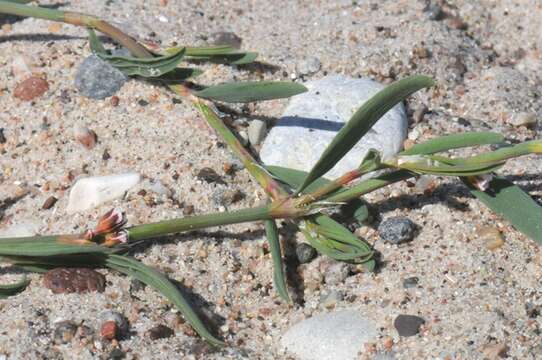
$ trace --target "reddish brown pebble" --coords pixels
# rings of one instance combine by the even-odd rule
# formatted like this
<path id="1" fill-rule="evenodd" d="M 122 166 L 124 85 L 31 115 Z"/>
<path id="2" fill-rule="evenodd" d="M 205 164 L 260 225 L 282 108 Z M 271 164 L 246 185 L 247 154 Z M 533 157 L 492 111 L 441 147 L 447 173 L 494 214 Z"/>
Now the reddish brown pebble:
<path id="1" fill-rule="evenodd" d="M 118 335 L 119 331 L 118 326 L 115 321 L 107 321 L 102 324 L 100 332 L 101 337 L 110 340 L 116 339 Z"/>
<path id="2" fill-rule="evenodd" d="M 46 92 L 49 88 L 48 82 L 40 77 L 33 76 L 19 83 L 15 88 L 13 93 L 15 97 L 25 101 L 30 101 Z"/>
<path id="3" fill-rule="evenodd" d="M 85 127 L 80 126 L 76 126 L 74 130 L 74 136 L 78 142 L 79 142 L 86 148 L 90 150 L 91 149 L 95 147 L 97 141 L 97 137 L 96 133 L 92 130 Z"/>
<path id="4" fill-rule="evenodd" d="M 119 97 L 117 96 L 112 96 L 110 100 L 111 105 L 114 107 L 118 106 L 120 101 Z"/>
<path id="5" fill-rule="evenodd" d="M 58 200 L 56 197 L 52 196 L 48 197 L 42 206 L 42 209 L 46 210 L 52 208 Z"/>
<path id="6" fill-rule="evenodd" d="M 51 290 L 54 294 L 65 293 L 82 293 L 94 291 L 103 292 L 105 288 L 105 277 L 101 274 L 93 270 L 86 268 L 57 268 L 47 272 L 44 276 L 43 279 L 44 286 Z"/>

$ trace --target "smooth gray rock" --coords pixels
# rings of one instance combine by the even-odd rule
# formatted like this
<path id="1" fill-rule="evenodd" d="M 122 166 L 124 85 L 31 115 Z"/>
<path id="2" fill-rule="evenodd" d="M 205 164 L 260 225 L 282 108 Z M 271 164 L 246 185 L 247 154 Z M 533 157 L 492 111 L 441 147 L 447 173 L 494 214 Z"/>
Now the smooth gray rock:
<path id="1" fill-rule="evenodd" d="M 266 122 L 258 119 L 254 119 L 250 121 L 250 122 L 247 133 L 249 142 L 253 145 L 258 145 L 265 137 L 267 130 Z"/>
<path id="2" fill-rule="evenodd" d="M 95 55 L 91 55 L 84 60 L 79 67 L 75 79 L 75 86 L 82 95 L 88 98 L 97 99 L 102 99 L 114 95 L 124 84 L 127 81 L 128 77 L 119 70 Z"/>
<path id="3" fill-rule="evenodd" d="M 276 126 L 272 128 L 264 142 L 260 154 L 262 161 L 267 165 L 275 165 L 308 171 L 316 162 L 327 146 L 343 125 L 363 103 L 385 86 L 368 79 L 354 79 L 339 75 L 333 75 L 314 81 L 305 83 L 309 91 L 300 95 L 293 97 L 283 115 Z M 354 147 L 326 176 L 332 178 L 337 177 L 350 170 L 357 168 L 367 151 L 371 148 L 381 151 L 384 158 L 392 156 L 402 149 L 403 142 L 407 134 L 407 119 L 403 104 L 398 104 L 382 117 L 375 125 Z"/>
<path id="4" fill-rule="evenodd" d="M 283 350 L 293 354 L 300 360 L 353 360 L 359 358 L 358 353 L 364 350 L 364 344 L 368 342 L 374 341 L 377 334 L 376 326 L 369 320 L 365 318 L 357 311 L 352 309 L 320 314 L 299 322 L 292 327 L 282 336 L 280 344 Z"/>

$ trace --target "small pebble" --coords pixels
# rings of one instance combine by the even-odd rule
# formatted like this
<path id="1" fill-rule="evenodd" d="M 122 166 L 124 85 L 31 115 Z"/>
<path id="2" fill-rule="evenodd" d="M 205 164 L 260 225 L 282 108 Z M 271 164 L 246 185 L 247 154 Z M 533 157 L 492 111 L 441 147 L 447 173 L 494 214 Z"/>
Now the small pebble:
<path id="1" fill-rule="evenodd" d="M 156 340 L 159 339 L 172 337 L 174 335 L 174 331 L 170 328 L 164 325 L 158 325 L 148 330 L 147 329 L 146 336 L 148 337 L 152 340 Z"/>
<path id="2" fill-rule="evenodd" d="M 40 96 L 46 92 L 49 88 L 48 82 L 40 77 L 33 76 L 29 78 L 16 85 L 13 94 L 15 97 L 25 101 L 29 101 L 34 99 Z"/>
<path id="3" fill-rule="evenodd" d="M 482 345 L 481 351 L 485 356 L 488 360 L 496 360 L 507 357 L 506 352 L 507 354 L 508 348 L 505 344 L 499 343 L 497 344 L 491 343 L 483 346 Z"/>
<path id="4" fill-rule="evenodd" d="M 85 148 L 90 150 L 90 149 L 94 148 L 97 142 L 97 137 L 96 133 L 92 130 L 86 127 L 80 126 L 76 126 L 74 129 L 74 136 L 77 141 L 82 144 Z"/>
<path id="5" fill-rule="evenodd" d="M 105 290 L 105 277 L 101 274 L 91 269 L 85 268 L 56 268 L 45 273 L 43 280 L 44 286 L 56 294 L 63 293 L 78 293 L 95 292 L 93 291 L 102 292 Z"/>
<path id="6" fill-rule="evenodd" d="M 200 169 L 200 171 L 196 174 L 197 178 L 204 181 L 208 183 L 224 183 L 224 182 L 221 177 L 214 169 L 207 167 Z"/>
<path id="7" fill-rule="evenodd" d="M 140 291 L 145 289 L 146 285 L 146 284 L 137 279 L 133 278 L 130 282 L 130 286 L 129 290 L 131 294 L 132 293 Z"/>
<path id="8" fill-rule="evenodd" d="M 419 282 L 419 278 L 417 277 L 410 277 L 403 280 L 403 286 L 405 289 L 417 287 Z"/>
<path id="9" fill-rule="evenodd" d="M 425 323 L 424 319 L 420 317 L 412 315 L 398 315 L 394 321 L 394 326 L 398 332 L 400 336 L 407 337 L 414 336 L 418 334 L 421 326 Z"/>
<path id="10" fill-rule="evenodd" d="M 383 221 L 379 226 L 378 229 L 381 239 L 386 242 L 392 244 L 399 244 L 407 242 L 412 241 L 415 235 L 416 229 L 417 228 L 416 224 L 407 218 L 399 217 L 393 217 Z"/>
<path id="11" fill-rule="evenodd" d="M 217 45 L 227 45 L 234 48 L 238 49 L 240 48 L 242 43 L 242 39 L 234 33 L 232 32 L 216 32 L 212 34 L 211 34 L 209 38 L 209 40 L 212 44 Z"/>
<path id="12" fill-rule="evenodd" d="M 258 119 L 255 119 L 250 122 L 247 132 L 250 144 L 255 145 L 259 145 L 261 142 L 265 137 L 267 130 L 266 122 Z"/>
<path id="13" fill-rule="evenodd" d="M 319 59 L 315 57 L 309 57 L 300 61 L 300 62 L 297 67 L 297 71 L 300 76 L 307 75 L 311 75 L 316 73 L 320 70 L 321 66 L 321 63 Z"/>
<path id="14" fill-rule="evenodd" d="M 52 208 L 58 200 L 55 196 L 50 196 L 50 197 L 46 199 L 42 206 L 42 209 L 45 210 Z"/>
<path id="15" fill-rule="evenodd" d="M 115 347 L 117 348 L 112 349 L 110 353 L 108 354 L 107 359 L 110 360 L 117 360 L 124 359 L 126 356 L 125 352 L 120 349 L 121 348 Z"/>
<path id="16" fill-rule="evenodd" d="M 194 213 L 195 209 L 193 205 L 185 205 L 183 208 L 183 215 L 192 215 Z"/>
<path id="17" fill-rule="evenodd" d="M 332 291 L 320 297 L 320 305 L 326 308 L 330 309 L 336 306 L 338 302 L 342 301 L 343 299 L 343 294 L 340 292 L 336 291 Z"/>
<path id="18" fill-rule="evenodd" d="M 315 249 L 310 245 L 306 243 L 301 243 L 296 246 L 296 255 L 298 260 L 301 264 L 310 262 L 311 261 L 317 256 L 317 253 Z"/>
<path id="19" fill-rule="evenodd" d="M 65 320 L 55 324 L 53 339 L 56 344 L 66 344 L 71 342 L 77 331 L 78 325 L 74 322 L 69 320 Z"/>
<path id="20" fill-rule="evenodd" d="M 444 11 L 442 9 L 439 5 L 435 4 L 431 4 L 426 10 L 429 19 L 435 21 L 439 21 L 443 19 L 444 19 L 445 15 Z"/>
<path id="21" fill-rule="evenodd" d="M 538 305 L 538 306 L 532 303 L 526 303 L 525 306 L 526 313 L 529 318 L 534 319 L 538 317 L 542 312 L 542 305 Z"/>
<path id="22" fill-rule="evenodd" d="M 509 119 L 509 123 L 514 126 L 517 127 L 536 128 L 537 124 L 537 117 L 535 113 L 525 112 L 520 112 L 522 113 L 515 114 Z"/>
<path id="23" fill-rule="evenodd" d="M 447 23 L 451 28 L 459 30 L 467 30 L 468 28 L 468 24 L 459 17 L 453 17 L 449 19 Z"/>
<path id="24" fill-rule="evenodd" d="M 412 118 L 414 123 L 419 123 L 423 121 L 425 115 L 428 111 L 428 110 L 427 106 L 423 105 L 420 105 L 414 112 Z"/>
<path id="25" fill-rule="evenodd" d="M 8 141 L 7 140 L 4 134 L 4 129 L 2 128 L 0 128 L 0 144 L 4 144 Z"/>
<path id="26" fill-rule="evenodd" d="M 75 86 L 83 96 L 94 99 L 103 99 L 113 95 L 124 85 L 128 78 L 119 70 L 95 55 L 91 55 L 82 62 L 77 71 L 75 78 Z"/>
<path id="27" fill-rule="evenodd" d="M 110 102 L 113 107 L 117 107 L 119 105 L 120 101 L 119 97 L 115 95 L 111 97 Z"/>
<path id="28" fill-rule="evenodd" d="M 114 311 L 108 310 L 100 313 L 100 319 L 102 323 L 101 331 L 102 337 L 110 339 L 117 339 L 122 337 L 128 332 L 129 328 L 129 324 L 127 319 L 121 313 Z"/>
<path id="29" fill-rule="evenodd" d="M 502 234 L 497 228 L 488 226 L 483 226 L 485 227 L 480 227 L 476 230 L 476 234 L 480 240 L 484 243 L 486 248 L 490 250 L 496 250 L 504 245 L 504 239 Z"/>
<path id="30" fill-rule="evenodd" d="M 245 198 L 245 194 L 241 190 L 237 189 L 225 189 L 219 188 L 212 194 L 211 198 L 215 204 L 215 205 L 220 206 L 224 206 L 226 207 L 239 201 Z"/>

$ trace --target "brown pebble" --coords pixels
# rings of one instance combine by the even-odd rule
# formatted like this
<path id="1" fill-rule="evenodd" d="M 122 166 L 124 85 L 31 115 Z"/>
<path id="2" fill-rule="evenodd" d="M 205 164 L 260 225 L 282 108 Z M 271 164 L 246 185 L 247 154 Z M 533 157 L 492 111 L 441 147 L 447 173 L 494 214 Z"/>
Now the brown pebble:
<path id="1" fill-rule="evenodd" d="M 159 339 L 172 337 L 174 335 L 174 331 L 170 328 L 164 325 L 158 325 L 146 331 L 146 336 L 152 340 L 156 340 Z"/>
<path id="2" fill-rule="evenodd" d="M 194 213 L 194 206 L 192 205 L 185 205 L 183 209 L 183 214 L 186 215 L 190 215 Z"/>
<path id="3" fill-rule="evenodd" d="M 482 240 L 485 244 L 486 248 L 490 250 L 495 250 L 499 248 L 504 245 L 504 239 L 501 233 L 497 228 L 488 226 L 479 227 L 476 232 L 478 238 Z"/>
<path id="4" fill-rule="evenodd" d="M 50 197 L 46 199 L 42 206 L 42 209 L 46 210 L 52 208 L 58 200 L 55 196 L 50 196 Z"/>
<path id="5" fill-rule="evenodd" d="M 120 100 L 118 96 L 115 95 L 111 97 L 110 102 L 113 107 L 117 107 L 119 104 Z"/>
<path id="6" fill-rule="evenodd" d="M 105 149 L 102 155 L 102 160 L 106 161 L 110 159 L 111 157 L 111 156 L 107 149 Z"/>
<path id="7" fill-rule="evenodd" d="M 60 23 L 55 23 L 57 22 L 49 24 L 48 29 L 49 32 L 54 33 L 58 33 L 62 28 L 62 24 Z"/>
<path id="8" fill-rule="evenodd" d="M 43 280 L 44 286 L 56 294 L 63 293 L 82 293 L 94 291 L 103 292 L 105 288 L 105 277 L 101 274 L 91 269 L 85 268 L 56 268 L 45 273 Z"/>
<path id="9" fill-rule="evenodd" d="M 468 24 L 458 17 L 453 17 L 448 20 L 448 25 L 452 28 L 459 30 L 467 30 L 468 28 Z"/>
<path id="10" fill-rule="evenodd" d="M 423 105 L 420 105 L 414 112 L 412 118 L 414 123 L 419 123 L 422 121 L 423 121 L 425 115 L 428 111 L 428 110 L 427 106 Z"/>
<path id="11" fill-rule="evenodd" d="M 107 321 L 103 323 L 101 327 L 100 332 L 101 337 L 110 340 L 116 339 L 119 333 L 119 329 L 117 324 L 116 322 L 111 320 L 112 321 Z"/>
<path id="12" fill-rule="evenodd" d="M 45 93 L 49 88 L 48 82 L 40 77 L 33 76 L 16 85 L 13 94 L 15 97 L 25 101 L 29 101 Z"/>
<path id="13" fill-rule="evenodd" d="M 97 141 L 97 137 L 96 133 L 92 130 L 85 127 L 80 126 L 76 126 L 74 129 L 74 136 L 78 142 L 80 142 L 85 148 L 90 150 L 91 149 L 95 147 Z"/>
<path id="14" fill-rule="evenodd" d="M 506 357 L 506 354 L 508 350 L 508 347 L 504 344 L 495 344 L 491 343 L 493 344 L 487 344 L 485 345 L 480 349 L 487 359 L 492 360 L 498 360 L 498 359 Z"/>

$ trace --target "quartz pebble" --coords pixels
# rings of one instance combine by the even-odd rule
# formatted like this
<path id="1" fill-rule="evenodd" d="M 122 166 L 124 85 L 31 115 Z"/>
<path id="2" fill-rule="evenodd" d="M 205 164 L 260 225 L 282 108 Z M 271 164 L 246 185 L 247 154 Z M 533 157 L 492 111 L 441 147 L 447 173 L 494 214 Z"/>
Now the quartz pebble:
<path id="1" fill-rule="evenodd" d="M 112 200 L 123 197 L 128 190 L 140 182 L 141 176 L 136 173 L 127 173 L 123 174 L 95 177 L 90 177 L 79 179 L 73 186 L 70 192 L 67 209 L 67 212 L 70 214 L 90 209 Z"/>
<path id="2" fill-rule="evenodd" d="M 525 112 L 520 112 L 522 113 L 515 114 L 510 118 L 509 123 L 515 127 L 519 127 L 523 126 L 529 128 L 536 128 L 537 124 L 537 117 L 535 113 Z"/>
<path id="3" fill-rule="evenodd" d="M 68 320 L 56 322 L 54 332 L 53 339 L 56 344 L 66 344 L 71 342 L 77 331 L 78 325 L 72 321 Z"/>
<path id="4" fill-rule="evenodd" d="M 369 79 L 354 79 L 339 75 L 332 75 L 305 84 L 310 91 L 291 98 L 289 105 L 276 125 L 269 132 L 262 146 L 260 157 L 265 164 L 292 168 L 300 170 L 309 171 L 338 132 L 360 106 L 384 86 Z M 333 169 L 325 175 L 330 178 L 337 177 L 359 166 L 360 161 L 371 147 L 381 152 L 384 158 L 390 157 L 401 150 L 407 134 L 407 120 L 403 104 L 398 104 L 385 114 L 373 127 Z"/>
<path id="5" fill-rule="evenodd" d="M 101 274 L 91 269 L 85 268 L 56 268 L 45 273 L 43 280 L 44 286 L 56 294 L 63 293 L 83 293 L 96 291 L 102 293 L 105 289 L 105 277 Z"/>
<path id="6" fill-rule="evenodd" d="M 358 353 L 365 350 L 364 344 L 373 341 L 377 334 L 376 326 L 369 320 L 365 318 L 356 310 L 350 309 L 315 315 L 292 326 L 281 338 L 281 347 L 286 351 L 293 354 L 300 360 L 352 360 L 360 358 Z"/>
<path id="7" fill-rule="evenodd" d="M 92 130 L 86 127 L 82 126 L 76 126 L 74 129 L 74 136 L 77 141 L 82 144 L 85 148 L 90 150 L 91 149 L 95 147 L 97 141 L 97 137 L 96 133 Z"/>
<path id="8" fill-rule="evenodd" d="M 486 248 L 490 250 L 496 250 L 504 245 L 504 239 L 502 234 L 497 228 L 488 226 L 484 226 L 477 229 L 476 233 L 479 239 L 484 243 Z"/>
<path id="9" fill-rule="evenodd" d="M 267 130 L 266 122 L 258 119 L 255 119 L 251 121 L 247 131 L 248 141 L 249 139 L 250 144 L 255 145 L 259 145 L 260 143 L 265 137 Z"/>

